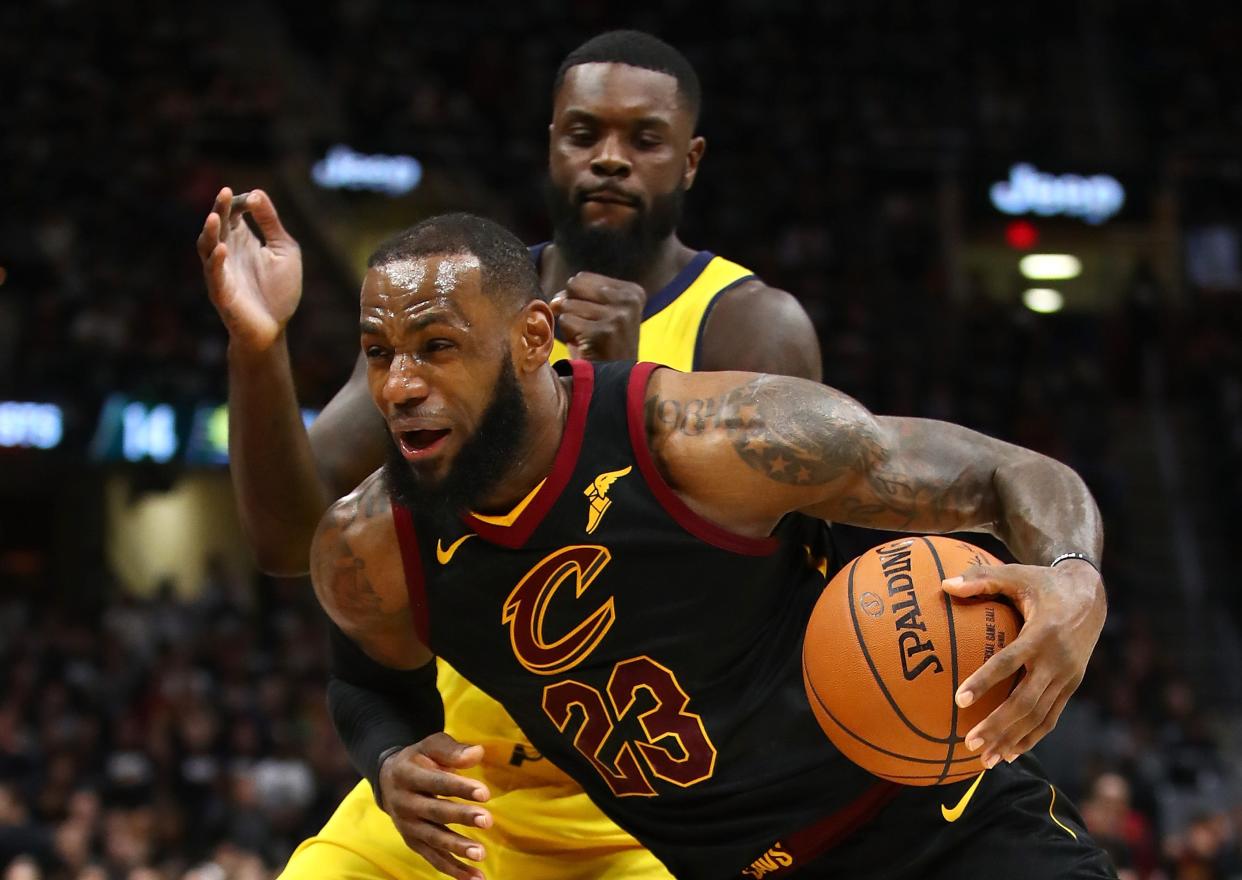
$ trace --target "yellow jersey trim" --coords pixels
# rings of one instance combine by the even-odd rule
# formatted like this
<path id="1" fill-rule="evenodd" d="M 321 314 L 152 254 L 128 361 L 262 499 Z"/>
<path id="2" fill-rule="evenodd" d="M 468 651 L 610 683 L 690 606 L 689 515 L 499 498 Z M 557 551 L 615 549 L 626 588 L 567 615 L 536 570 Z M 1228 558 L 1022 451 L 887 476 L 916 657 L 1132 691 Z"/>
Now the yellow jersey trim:
<path id="1" fill-rule="evenodd" d="M 1076 833 L 1064 824 L 1053 814 L 1053 810 L 1056 800 L 1056 789 L 1052 784 L 1049 785 L 1052 795 L 1049 807 L 1049 815 L 1053 822 L 1068 834 L 1074 839 L 1078 839 Z"/>
<path id="2" fill-rule="evenodd" d="M 472 511 L 470 515 L 479 520 L 497 526 L 508 527 L 516 520 L 532 501 L 546 482 L 546 478 L 538 483 L 525 498 L 518 503 L 507 515 L 486 515 Z"/>
<path id="3" fill-rule="evenodd" d="M 749 269 L 703 250 L 667 287 L 649 297 L 640 330 L 638 360 L 654 362 L 683 371 L 690 371 L 697 367 L 703 329 L 712 308 L 720 295 L 740 283 L 756 277 Z M 567 345 L 558 338 L 554 343 L 551 362 L 570 358 Z"/>

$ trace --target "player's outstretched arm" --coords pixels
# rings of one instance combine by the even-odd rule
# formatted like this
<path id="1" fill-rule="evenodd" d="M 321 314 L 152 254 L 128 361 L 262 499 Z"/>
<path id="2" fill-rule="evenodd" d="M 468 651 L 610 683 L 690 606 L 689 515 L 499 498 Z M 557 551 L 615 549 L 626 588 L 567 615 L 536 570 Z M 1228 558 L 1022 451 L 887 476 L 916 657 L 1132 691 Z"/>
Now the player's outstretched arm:
<path id="1" fill-rule="evenodd" d="M 1102 581 L 1093 566 L 1075 559 L 1049 569 L 1048 565 L 1061 553 L 1078 552 L 1098 561 L 1102 548 L 1102 526 L 1097 507 L 1080 478 L 1071 469 L 1044 456 L 945 422 L 877 417 L 846 395 L 805 381 L 744 373 L 680 374 L 665 370 L 654 373 L 647 392 L 647 439 L 666 478 L 693 508 L 733 529 L 751 535 L 766 535 L 786 512 L 797 511 L 868 527 L 927 532 L 988 531 L 998 535 L 1025 565 L 976 568 L 945 588 L 957 596 L 1002 593 L 1013 599 L 1026 621 L 1020 635 L 961 685 L 956 698 L 962 706 L 1024 667 L 1026 676 L 1007 700 L 967 735 L 967 746 L 983 749 L 985 764 L 1013 757 L 1034 745 L 1052 726 L 1080 681 L 1104 622 L 1106 606 Z"/>
<path id="2" fill-rule="evenodd" d="M 272 575 L 294 575 L 306 573 L 311 539 L 328 503 L 346 492 L 382 462 L 384 436 L 359 370 L 324 410 L 308 435 L 301 419 L 284 331 L 301 298 L 302 266 L 299 246 L 283 227 L 270 197 L 258 190 L 234 196 L 227 187 L 220 192 L 199 236 L 198 247 L 209 295 L 229 333 L 230 467 L 243 525 L 261 568 Z M 249 212 L 262 232 L 262 241 L 242 219 Z"/>
<path id="3" fill-rule="evenodd" d="M 458 742 L 443 731 L 444 711 L 435 683 L 435 660 L 415 632 L 386 489 L 379 472 L 328 509 L 311 545 L 311 574 L 316 594 L 332 622 L 332 670 L 329 682 L 329 701 L 334 723 L 358 770 L 370 780 L 378 800 L 409 847 L 446 875 L 465 880 L 484 877 L 478 869 L 461 863 L 458 858 L 483 859 L 482 845 L 445 827 L 450 824 L 487 828 L 493 822 L 488 811 L 476 805 L 490 798 L 486 786 L 452 771 L 474 766 L 483 758 L 483 747 Z M 454 797 L 475 803 L 450 802 L 446 797 Z"/>

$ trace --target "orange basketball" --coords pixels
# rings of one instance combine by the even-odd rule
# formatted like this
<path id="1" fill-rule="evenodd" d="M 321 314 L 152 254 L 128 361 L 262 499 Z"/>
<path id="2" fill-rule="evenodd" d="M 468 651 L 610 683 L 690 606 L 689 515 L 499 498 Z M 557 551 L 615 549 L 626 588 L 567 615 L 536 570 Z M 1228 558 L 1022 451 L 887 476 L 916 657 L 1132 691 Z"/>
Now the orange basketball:
<path id="1" fill-rule="evenodd" d="M 953 699 L 958 686 L 993 654 L 1011 642 L 1021 627 L 1020 617 L 1008 603 L 989 597 L 957 599 L 941 590 L 941 580 L 961 574 L 975 564 L 1000 564 L 992 555 L 963 541 L 942 537 L 902 538 L 867 551 L 842 569 L 825 588 L 810 617 L 803 647 L 803 675 L 808 697 L 821 727 L 842 754 L 873 774 L 904 785 L 934 785 L 960 781 L 982 771 L 981 752 L 969 752 L 964 745 L 965 735 L 1005 699 L 1016 682 L 1016 676 L 980 696 L 968 709 L 959 709 Z"/>

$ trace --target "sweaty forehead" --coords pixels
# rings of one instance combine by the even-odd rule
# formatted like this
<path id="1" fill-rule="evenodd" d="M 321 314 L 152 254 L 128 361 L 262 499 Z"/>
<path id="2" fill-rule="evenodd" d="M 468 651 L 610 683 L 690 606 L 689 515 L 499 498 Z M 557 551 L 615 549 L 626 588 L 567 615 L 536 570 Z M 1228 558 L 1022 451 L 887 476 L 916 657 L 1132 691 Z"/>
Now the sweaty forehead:
<path id="1" fill-rule="evenodd" d="M 461 312 L 463 294 L 476 293 L 481 290 L 481 268 L 477 257 L 468 253 L 403 258 L 397 258 L 371 268 L 368 272 L 362 288 L 362 303 L 364 308 L 409 310 L 438 305 Z"/>
<path id="2" fill-rule="evenodd" d="M 554 114 L 558 115 L 570 110 L 580 110 L 600 116 L 623 115 L 665 115 L 672 117 L 679 113 L 687 111 L 675 77 L 666 73 L 614 62 L 592 62 L 576 65 L 567 70 L 561 87 L 555 98 Z"/>

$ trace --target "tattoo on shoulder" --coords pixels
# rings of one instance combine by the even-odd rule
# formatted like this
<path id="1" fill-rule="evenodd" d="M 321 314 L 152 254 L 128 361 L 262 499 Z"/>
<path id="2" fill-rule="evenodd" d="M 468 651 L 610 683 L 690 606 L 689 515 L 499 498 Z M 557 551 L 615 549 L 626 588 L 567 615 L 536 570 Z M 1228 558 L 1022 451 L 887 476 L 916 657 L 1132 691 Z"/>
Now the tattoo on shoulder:
<path id="1" fill-rule="evenodd" d="M 352 618 L 366 618 L 385 613 L 384 602 L 369 579 L 365 561 L 351 545 L 348 536 L 351 528 L 362 521 L 370 519 L 387 509 L 382 503 L 387 499 L 382 487 L 372 484 L 363 488 L 358 496 L 344 504 L 338 515 L 335 530 L 335 547 L 332 555 L 333 563 L 332 579 L 334 600 L 341 612 Z"/>
<path id="2" fill-rule="evenodd" d="M 360 504 L 362 518 L 369 519 L 384 514 L 390 509 L 390 503 L 386 485 L 385 478 L 381 476 L 375 479 L 365 490 Z"/>
<path id="3" fill-rule="evenodd" d="M 654 428 L 695 436 L 717 429 L 725 430 L 738 454 L 749 466 L 775 481 L 797 485 L 817 485 L 827 483 L 863 465 L 869 457 L 882 456 L 883 451 L 875 440 L 848 429 L 838 431 L 824 430 L 834 417 L 822 407 L 800 407 L 791 396 L 799 393 L 799 384 L 780 377 L 763 376 L 715 398 L 686 400 L 664 399 L 654 395 L 646 400 L 647 423 Z"/>
<path id="4" fill-rule="evenodd" d="M 340 611 L 350 617 L 370 617 L 383 612 L 383 602 L 367 577 L 365 561 L 349 552 L 348 543 L 342 539 L 343 551 L 337 558 L 333 575 L 335 588 L 334 595 Z"/>

